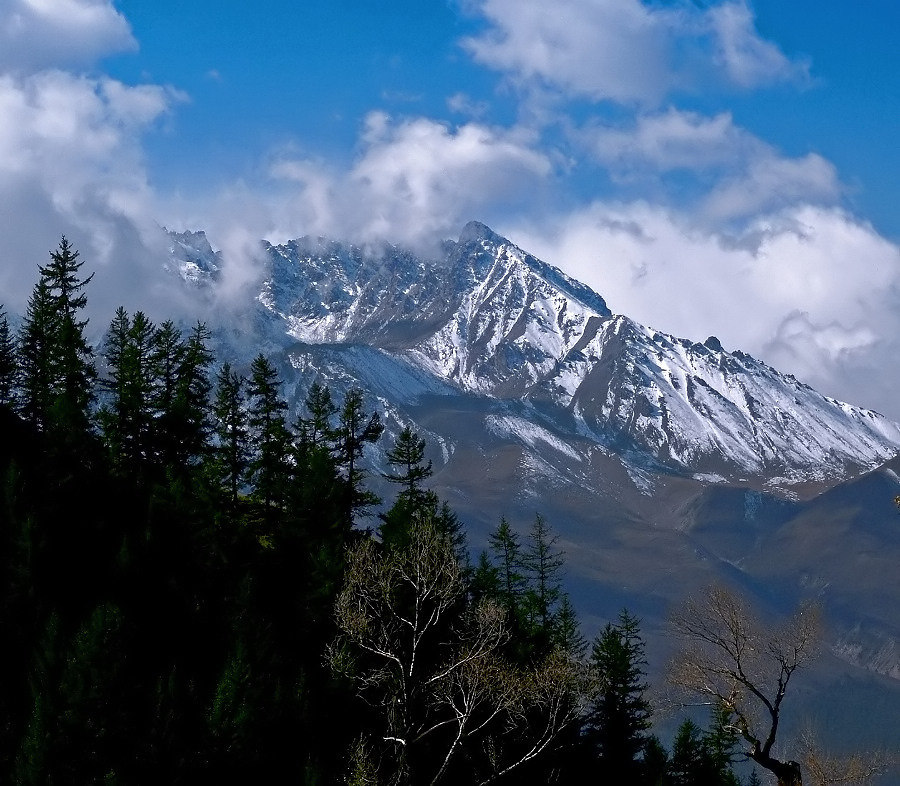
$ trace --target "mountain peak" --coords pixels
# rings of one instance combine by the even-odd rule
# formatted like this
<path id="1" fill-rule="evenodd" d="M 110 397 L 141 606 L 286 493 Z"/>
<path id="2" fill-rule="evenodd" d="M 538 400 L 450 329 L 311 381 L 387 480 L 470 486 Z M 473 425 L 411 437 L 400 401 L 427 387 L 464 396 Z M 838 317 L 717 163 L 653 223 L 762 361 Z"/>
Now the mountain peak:
<path id="1" fill-rule="evenodd" d="M 503 244 L 510 244 L 509 240 L 499 235 L 486 225 L 478 221 L 469 221 L 463 228 L 459 237 L 458 244 L 463 245 L 473 242 L 482 241 L 488 241 L 498 245 Z"/>

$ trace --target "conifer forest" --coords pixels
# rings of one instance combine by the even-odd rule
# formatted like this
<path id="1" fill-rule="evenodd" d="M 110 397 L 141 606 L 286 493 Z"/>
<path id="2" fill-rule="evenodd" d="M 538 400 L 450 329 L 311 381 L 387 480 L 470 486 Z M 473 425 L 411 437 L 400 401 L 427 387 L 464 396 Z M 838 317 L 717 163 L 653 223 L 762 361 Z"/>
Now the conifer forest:
<path id="1" fill-rule="evenodd" d="M 385 438 L 378 412 L 367 411 L 360 389 L 337 401 L 326 386 L 312 385 L 299 417 L 290 420 L 275 367 L 260 353 L 246 369 L 214 355 L 205 325 L 154 324 L 144 313 L 117 309 L 97 347 L 85 338 L 90 280 L 78 253 L 64 237 L 40 273 L 19 326 L 0 313 L 0 681 L 0 782 L 22 784 L 436 784 L 604 784 L 724 786 L 761 782 L 800 783 L 801 764 L 776 759 L 776 729 L 791 675 L 811 651 L 816 625 L 800 626 L 796 646 L 752 649 L 775 654 L 772 693 L 740 653 L 751 635 L 738 600 L 721 592 L 675 619 L 674 630 L 707 653 L 674 670 L 672 684 L 705 708 L 683 716 L 675 737 L 657 737 L 640 620 L 625 610 L 587 642 L 563 586 L 565 563 L 551 524 L 539 515 L 521 531 L 501 517 L 484 552 L 470 552 L 463 523 L 430 488 L 424 440 L 409 427 L 385 447 L 393 498 L 382 500 L 372 492 L 365 448 Z M 737 663 L 728 664 L 729 634 L 737 645 Z"/>

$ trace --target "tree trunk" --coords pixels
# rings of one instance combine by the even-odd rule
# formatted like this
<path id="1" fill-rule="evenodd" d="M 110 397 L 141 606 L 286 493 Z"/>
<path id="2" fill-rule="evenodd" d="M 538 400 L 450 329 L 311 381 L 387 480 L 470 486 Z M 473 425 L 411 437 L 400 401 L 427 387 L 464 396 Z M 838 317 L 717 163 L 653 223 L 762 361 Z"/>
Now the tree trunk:
<path id="1" fill-rule="evenodd" d="M 778 786 L 802 786 L 802 774 L 801 769 L 798 763 L 793 761 L 783 762 L 763 755 L 755 756 L 751 755 L 751 758 L 758 764 L 773 773 L 777 778 Z"/>

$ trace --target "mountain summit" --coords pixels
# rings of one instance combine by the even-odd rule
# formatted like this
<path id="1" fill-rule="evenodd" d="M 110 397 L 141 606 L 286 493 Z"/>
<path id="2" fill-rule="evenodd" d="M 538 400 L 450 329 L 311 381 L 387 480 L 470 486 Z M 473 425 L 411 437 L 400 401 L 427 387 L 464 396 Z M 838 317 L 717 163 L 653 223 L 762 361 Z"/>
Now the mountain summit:
<path id="1" fill-rule="evenodd" d="M 714 336 L 700 344 L 648 328 L 610 311 L 601 295 L 532 256 L 479 222 L 465 225 L 457 242 L 446 242 L 442 259 L 423 259 L 397 246 L 360 247 L 320 238 L 303 238 L 278 246 L 263 244 L 268 268 L 258 298 L 270 335 L 282 335 L 302 355 L 301 347 L 366 347 L 379 350 L 382 362 L 394 361 L 415 369 L 457 392 L 525 406 L 565 443 L 587 443 L 618 456 L 630 469 L 696 475 L 712 480 L 742 480 L 787 488 L 803 482 L 833 483 L 885 462 L 900 449 L 900 428 L 877 413 L 837 401 L 739 351 L 727 352 Z M 173 235 L 174 258 L 196 280 L 202 260 L 210 260 L 209 244 L 202 233 Z M 380 391 L 388 399 L 410 400 L 409 392 L 396 388 Z M 360 369 L 346 368 L 344 374 L 359 375 Z M 214 273 L 214 260 L 205 266 Z"/>

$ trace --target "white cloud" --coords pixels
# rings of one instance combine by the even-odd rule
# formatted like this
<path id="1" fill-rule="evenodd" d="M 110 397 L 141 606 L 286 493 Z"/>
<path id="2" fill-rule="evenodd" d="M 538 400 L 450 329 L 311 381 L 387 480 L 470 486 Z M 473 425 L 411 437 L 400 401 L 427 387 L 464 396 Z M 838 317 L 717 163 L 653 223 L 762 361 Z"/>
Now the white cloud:
<path id="1" fill-rule="evenodd" d="M 735 126 L 729 112 L 710 117 L 670 108 L 666 112 L 639 116 L 632 127 L 623 129 L 599 125 L 589 127 L 578 134 L 596 160 L 614 169 L 650 168 L 660 171 L 680 169 L 702 169 L 734 165 L 735 161 L 759 151 L 763 144 L 750 134 Z"/>
<path id="2" fill-rule="evenodd" d="M 606 167 L 617 181 L 633 181 L 643 178 L 657 178 L 673 171 L 682 172 L 671 198 L 685 208 L 690 204 L 696 215 L 714 227 L 797 204 L 835 204 L 843 192 L 836 168 L 816 152 L 794 158 L 787 157 L 748 131 L 735 125 L 729 112 L 710 117 L 669 107 L 665 112 L 639 115 L 628 127 L 612 127 L 594 124 L 573 133 L 574 138 L 593 158 Z M 693 178 L 701 196 L 688 197 L 684 174 Z"/>
<path id="3" fill-rule="evenodd" d="M 840 195 L 841 188 L 836 169 L 831 163 L 814 152 L 800 158 L 790 159 L 779 156 L 772 151 L 766 151 L 747 162 L 745 170 L 721 182 L 707 195 L 701 208 L 703 216 L 714 222 L 728 221 L 769 212 L 775 209 L 808 202 L 824 204 L 834 203 Z"/>
<path id="4" fill-rule="evenodd" d="M 673 211 L 639 202 L 626 204 L 594 204 L 582 210 L 547 220 L 544 225 L 507 228 L 514 241 L 588 284 L 605 297 L 610 307 L 647 325 L 697 341 L 716 334 L 726 348 L 748 352 L 836 397 L 879 409 L 900 419 L 896 396 L 897 375 L 892 371 L 900 345 L 900 296 L 900 249 L 865 224 L 836 208 L 797 205 L 749 222 L 737 237 L 698 228 L 695 222 Z"/>
<path id="5" fill-rule="evenodd" d="M 93 63 L 98 58 L 109 53 L 136 49 L 137 45 L 127 21 L 113 6 L 111 0 L 5 0 L 0 6 L 0 71 L 10 71 L 22 74 L 54 66 L 81 66 Z"/>
<path id="6" fill-rule="evenodd" d="M 483 35 L 466 39 L 463 43 L 477 61 L 497 69 L 510 72 L 520 79 L 552 84 L 574 94 L 626 102 L 659 99 L 668 83 L 666 21 L 672 14 L 651 11 L 638 0 L 559 0 L 551 4 L 536 0 L 481 0 L 473 5 L 493 26 Z"/>
<path id="7" fill-rule="evenodd" d="M 776 45 L 759 37 L 755 30 L 753 14 L 744 0 L 711 7 L 708 12 L 709 23 L 714 33 L 716 59 L 725 69 L 733 82 L 742 87 L 751 88 L 779 81 L 806 81 L 809 77 L 809 64 L 804 61 L 790 61 Z"/>
<path id="8" fill-rule="evenodd" d="M 154 197 L 147 181 L 140 135 L 178 100 L 178 94 L 157 86 L 127 86 L 109 79 L 92 79 L 52 70 L 21 77 L 0 74 L 0 234 L 4 239 L 4 255 L 0 263 L 0 287 L 9 306 L 20 311 L 36 274 L 36 264 L 43 263 L 62 233 L 67 233 L 94 269 L 106 268 L 92 292 L 94 300 L 128 296 L 130 288 L 141 289 L 140 255 L 158 252 L 159 232 L 152 218 Z M 135 265 L 126 272 L 122 258 L 135 259 Z"/>
<path id="9" fill-rule="evenodd" d="M 469 9 L 489 22 L 488 30 L 461 42 L 478 62 L 510 74 L 516 81 L 530 86 L 550 85 L 572 96 L 629 104 L 650 105 L 659 103 L 670 92 L 723 81 L 745 88 L 786 80 L 806 77 L 809 65 L 792 61 L 774 44 L 761 38 L 754 29 L 754 18 L 746 0 L 736 0 L 704 8 L 684 2 L 665 8 L 635 0 L 557 0 L 553 4 L 537 0 L 470 0 Z"/>
<path id="10" fill-rule="evenodd" d="M 463 222 L 497 206 L 528 202 L 554 170 L 549 157 L 535 149 L 532 138 L 517 130 L 502 130 L 470 122 L 455 128 L 423 117 L 397 121 L 378 111 L 368 116 L 361 136 L 360 156 L 346 172 L 334 172 L 310 160 L 282 157 L 271 168 L 272 177 L 290 181 L 296 185 L 291 210 L 306 219 L 305 230 L 367 241 L 380 240 L 418 245 L 428 244 L 457 231 Z"/>

